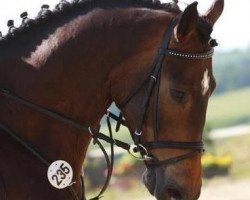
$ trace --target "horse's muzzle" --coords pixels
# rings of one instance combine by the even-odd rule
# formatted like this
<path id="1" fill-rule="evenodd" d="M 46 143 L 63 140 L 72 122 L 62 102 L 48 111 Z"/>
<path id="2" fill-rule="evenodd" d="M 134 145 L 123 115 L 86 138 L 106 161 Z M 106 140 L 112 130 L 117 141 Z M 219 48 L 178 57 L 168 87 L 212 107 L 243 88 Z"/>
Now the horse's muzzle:
<path id="1" fill-rule="evenodd" d="M 190 191 L 189 187 L 186 188 L 180 184 L 177 183 L 173 178 L 169 177 L 168 178 L 165 174 L 164 168 L 160 167 L 148 167 L 146 171 L 144 172 L 143 177 L 143 182 L 151 194 L 156 197 L 157 200 L 196 200 L 199 198 L 200 194 L 200 189 L 197 189 L 197 191 L 191 190 Z"/>

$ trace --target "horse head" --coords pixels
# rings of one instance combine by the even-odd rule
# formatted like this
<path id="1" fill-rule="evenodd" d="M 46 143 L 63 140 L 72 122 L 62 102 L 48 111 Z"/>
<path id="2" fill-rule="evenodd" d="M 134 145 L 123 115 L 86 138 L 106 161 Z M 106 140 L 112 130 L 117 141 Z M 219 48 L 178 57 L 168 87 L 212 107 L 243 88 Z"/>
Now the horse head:
<path id="1" fill-rule="evenodd" d="M 193 200 L 199 197 L 201 185 L 201 153 L 203 150 L 202 135 L 205 119 L 208 100 L 214 89 L 216 84 L 212 71 L 212 62 L 211 55 L 213 51 L 213 47 L 217 45 L 216 41 L 210 37 L 213 26 L 223 11 L 224 0 L 216 0 L 205 15 L 199 16 L 197 9 L 197 2 L 190 4 L 181 14 L 177 16 L 169 26 L 162 43 L 167 43 L 167 47 L 163 45 L 159 50 L 153 65 L 161 65 L 157 73 L 153 70 L 158 67 L 151 68 L 151 74 L 142 82 L 143 77 L 139 78 L 134 84 L 135 90 L 123 100 L 118 99 L 118 106 L 122 111 L 128 123 L 130 131 L 144 158 L 147 168 L 143 178 L 144 183 L 150 192 L 159 200 L 168 200 L 172 199 L 185 200 Z M 150 87 L 150 82 L 156 82 Z M 120 94 L 116 90 L 116 94 Z"/>

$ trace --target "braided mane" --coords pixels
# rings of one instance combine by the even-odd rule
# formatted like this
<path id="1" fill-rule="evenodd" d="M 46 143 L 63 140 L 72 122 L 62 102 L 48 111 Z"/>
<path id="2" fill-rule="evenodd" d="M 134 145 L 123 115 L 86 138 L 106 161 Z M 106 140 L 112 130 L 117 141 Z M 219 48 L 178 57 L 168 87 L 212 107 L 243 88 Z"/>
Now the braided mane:
<path id="1" fill-rule="evenodd" d="M 6 36 L 0 37 L 0 54 L 7 54 L 8 48 L 13 49 L 17 44 L 23 46 L 24 43 L 29 41 L 34 36 L 38 42 L 41 40 L 41 37 L 45 37 L 59 26 L 63 26 L 66 21 L 81 14 L 86 14 L 93 10 L 97 8 L 130 7 L 137 7 L 153 9 L 158 10 L 163 10 L 167 12 L 180 13 L 181 11 L 174 0 L 172 3 L 162 3 L 157 0 L 74 0 L 70 3 L 64 0 L 60 0 L 62 1 L 57 5 L 53 11 L 47 10 L 51 12 L 49 15 L 45 15 L 37 16 L 29 26 L 21 26 L 15 29 L 15 34 L 8 33 Z M 202 40 L 208 40 L 212 31 L 211 26 L 205 20 L 201 18 L 199 22 L 198 30 L 200 34 Z M 41 32 L 45 32 L 44 36 L 41 36 Z"/>
<path id="2" fill-rule="evenodd" d="M 85 12 L 86 14 L 96 8 L 103 7 L 101 8 L 120 7 L 127 6 L 141 7 L 153 9 L 164 10 L 174 12 L 180 12 L 180 10 L 173 6 L 169 3 L 165 4 L 161 4 L 160 1 L 148 0 L 81 0 L 70 2 L 72 3 L 66 2 L 68 6 L 64 6 L 60 3 L 66 1 L 64 0 L 57 4 L 55 8 L 50 15 L 41 16 L 37 16 L 31 26 L 21 26 L 16 29 L 16 34 L 8 34 L 0 39 L 0 47 L 4 45 L 13 40 L 20 39 L 24 35 L 33 31 L 34 33 L 37 29 L 41 30 L 41 27 L 51 24 L 52 21 L 59 20 L 63 17 L 68 17 L 73 15 L 79 12 Z"/>

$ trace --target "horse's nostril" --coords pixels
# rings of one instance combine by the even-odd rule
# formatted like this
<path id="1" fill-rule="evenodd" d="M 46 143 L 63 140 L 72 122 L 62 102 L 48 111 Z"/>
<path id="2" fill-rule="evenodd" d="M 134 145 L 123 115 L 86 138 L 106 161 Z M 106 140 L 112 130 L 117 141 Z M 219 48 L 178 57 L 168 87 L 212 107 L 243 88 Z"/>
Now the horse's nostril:
<path id="1" fill-rule="evenodd" d="M 182 200 L 182 196 L 180 192 L 177 190 L 173 189 L 169 189 L 167 190 L 169 195 L 171 199 L 172 200 Z"/>

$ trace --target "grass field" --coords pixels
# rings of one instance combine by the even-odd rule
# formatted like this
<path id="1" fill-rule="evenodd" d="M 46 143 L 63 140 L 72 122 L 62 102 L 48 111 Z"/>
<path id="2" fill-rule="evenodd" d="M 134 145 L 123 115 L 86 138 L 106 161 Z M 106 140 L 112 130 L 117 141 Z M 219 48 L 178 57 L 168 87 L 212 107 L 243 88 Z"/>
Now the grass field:
<path id="1" fill-rule="evenodd" d="M 250 177 L 250 133 L 247 135 L 243 135 L 241 136 L 215 140 L 215 150 L 216 154 L 222 155 L 224 154 L 228 154 L 232 155 L 233 161 L 230 172 L 230 176 L 234 178 L 243 178 Z"/>
<path id="2" fill-rule="evenodd" d="M 243 124 L 250 123 L 250 87 L 249 87 L 242 89 L 224 93 L 223 94 L 214 96 L 210 99 L 207 114 L 207 125 L 211 128 L 216 128 L 221 127 L 232 126 L 238 124 Z"/>

